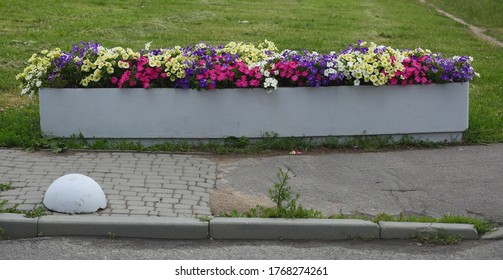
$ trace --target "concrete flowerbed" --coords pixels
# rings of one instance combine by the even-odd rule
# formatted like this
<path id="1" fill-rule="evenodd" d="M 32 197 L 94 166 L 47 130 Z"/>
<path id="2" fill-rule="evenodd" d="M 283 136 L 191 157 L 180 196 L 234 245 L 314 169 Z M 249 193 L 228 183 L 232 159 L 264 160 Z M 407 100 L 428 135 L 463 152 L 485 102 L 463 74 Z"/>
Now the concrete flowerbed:
<path id="1" fill-rule="evenodd" d="M 473 58 L 468 56 L 445 57 L 426 49 L 401 49 L 359 41 L 338 52 L 319 53 L 315 51 L 279 50 L 273 42 L 265 40 L 258 45 L 230 42 L 226 45 L 214 46 L 203 43 L 181 47 L 151 49 L 149 44 L 139 51 L 121 47 L 108 48 L 96 43 L 75 44 L 69 52 L 57 48 L 33 54 L 24 70 L 16 76 L 22 87 L 21 94 L 40 94 L 41 127 L 43 134 L 60 137 L 83 134 L 86 138 L 140 139 L 145 143 L 165 139 L 209 139 L 233 136 L 237 137 L 260 138 L 264 132 L 275 132 L 281 137 L 310 137 L 376 135 L 408 135 L 430 141 L 460 141 L 462 132 L 468 127 L 468 83 L 478 75 L 470 64 Z"/>
<path id="2" fill-rule="evenodd" d="M 103 138 L 152 140 L 175 139 L 208 139 L 232 136 L 258 138 L 266 131 L 276 132 L 281 137 L 304 137 L 375 135 L 407 135 L 431 141 L 459 141 L 463 132 L 468 126 L 468 83 L 451 83 L 445 84 L 398 86 L 348 86 L 309 88 L 305 87 L 281 88 L 269 93 L 262 89 L 218 89 L 207 93 L 194 90 L 155 88 L 151 89 L 130 88 L 126 89 L 97 88 L 93 89 L 40 89 L 40 112 L 42 133 L 58 137 L 68 137 L 81 134 L 87 138 Z"/>

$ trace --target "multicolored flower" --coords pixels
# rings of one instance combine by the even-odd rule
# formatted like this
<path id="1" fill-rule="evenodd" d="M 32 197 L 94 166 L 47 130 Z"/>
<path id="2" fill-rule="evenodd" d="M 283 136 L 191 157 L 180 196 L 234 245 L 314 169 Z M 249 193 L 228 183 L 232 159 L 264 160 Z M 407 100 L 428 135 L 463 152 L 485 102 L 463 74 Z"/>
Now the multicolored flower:
<path id="1" fill-rule="evenodd" d="M 263 87 L 269 92 L 283 86 L 312 87 L 346 85 L 405 85 L 456 82 L 468 82 L 478 75 L 470 64 L 473 58 L 466 56 L 457 56 L 448 59 L 424 49 L 404 50 L 360 41 L 339 53 L 333 51 L 324 55 L 313 51 L 278 50 L 273 42 L 265 41 L 257 45 L 234 42 L 215 47 L 204 43 L 184 47 L 176 46 L 171 48 L 151 50 L 151 43 L 146 43 L 144 49 L 137 51 L 123 47 L 107 48 L 92 42 L 75 44 L 70 52 L 64 52 L 57 48 L 51 51 L 45 50 L 33 55 L 28 61 L 28 65 L 16 78 L 22 82 L 22 94 L 34 94 L 41 87 L 158 87 L 205 89 L 236 87 L 241 88 Z"/>

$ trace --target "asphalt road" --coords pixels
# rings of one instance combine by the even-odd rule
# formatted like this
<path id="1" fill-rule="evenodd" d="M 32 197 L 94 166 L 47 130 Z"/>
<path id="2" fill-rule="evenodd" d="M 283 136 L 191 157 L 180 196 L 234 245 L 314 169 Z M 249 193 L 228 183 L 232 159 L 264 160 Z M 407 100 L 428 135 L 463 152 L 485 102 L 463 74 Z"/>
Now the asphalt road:
<path id="1" fill-rule="evenodd" d="M 33 260 L 65 260 L 74 259 L 85 260 L 89 259 L 104 260 L 116 259 L 139 260 L 163 260 L 206 259 L 217 260 L 226 259 L 245 260 L 278 259 L 284 260 L 293 259 L 348 260 L 396 260 L 413 259 L 444 260 L 449 259 L 468 260 L 491 259 L 499 260 L 503 259 L 503 240 L 489 241 L 484 240 L 470 241 L 464 241 L 454 245 L 432 247 L 427 245 L 420 245 L 412 240 L 337 241 L 329 242 L 299 241 L 244 241 L 202 240 L 180 241 L 148 239 L 128 239 L 122 238 L 114 239 L 90 237 L 44 237 L 38 238 L 0 241 L 0 260 L 12 259 Z"/>

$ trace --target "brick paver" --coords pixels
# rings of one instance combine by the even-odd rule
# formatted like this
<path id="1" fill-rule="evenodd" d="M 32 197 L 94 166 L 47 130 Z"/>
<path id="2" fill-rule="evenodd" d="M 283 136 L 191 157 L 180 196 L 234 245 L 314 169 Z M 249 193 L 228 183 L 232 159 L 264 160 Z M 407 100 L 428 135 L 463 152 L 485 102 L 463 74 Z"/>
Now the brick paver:
<path id="1" fill-rule="evenodd" d="M 0 200 L 8 200 L 4 207 L 9 207 L 19 203 L 17 210 L 31 210 L 42 205 L 43 195 L 51 183 L 61 176 L 71 173 L 78 173 L 89 176 L 101 185 L 107 197 L 108 205 L 106 209 L 99 211 L 96 215 L 147 215 L 173 217 L 190 217 L 210 215 L 209 198 L 215 184 L 216 176 L 216 163 L 200 157 L 189 155 L 154 153 L 106 152 L 68 152 L 56 155 L 48 152 L 43 152 L 30 153 L 18 150 L 0 149 L 0 184 L 10 183 L 12 188 L 6 191 L 0 192 Z"/>

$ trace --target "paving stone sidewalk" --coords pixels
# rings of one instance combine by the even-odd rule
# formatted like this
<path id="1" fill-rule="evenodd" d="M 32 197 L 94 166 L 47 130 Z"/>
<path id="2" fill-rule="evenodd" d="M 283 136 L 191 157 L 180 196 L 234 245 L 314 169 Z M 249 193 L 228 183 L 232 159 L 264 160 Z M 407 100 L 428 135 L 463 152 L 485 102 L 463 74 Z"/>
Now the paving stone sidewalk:
<path id="1" fill-rule="evenodd" d="M 9 207 L 19 203 L 17 210 L 31 210 L 42 205 L 43 196 L 49 185 L 60 176 L 71 173 L 79 173 L 89 176 L 99 183 L 104 191 L 108 200 L 108 207 L 104 210 L 99 211 L 96 215 L 140 215 L 174 217 L 197 217 L 211 214 L 209 206 L 210 195 L 215 184 L 216 176 L 216 163 L 197 156 L 155 153 L 101 152 L 68 152 L 56 155 L 45 151 L 30 153 L 18 150 L 0 149 L 0 184 L 11 183 L 11 189 L 0 192 L 0 200 L 8 200 L 4 207 Z"/>

